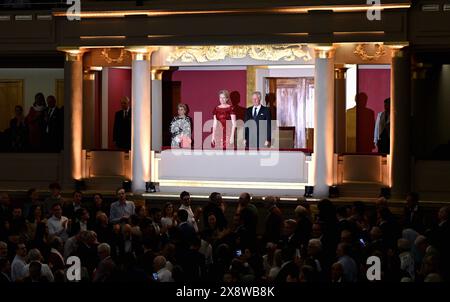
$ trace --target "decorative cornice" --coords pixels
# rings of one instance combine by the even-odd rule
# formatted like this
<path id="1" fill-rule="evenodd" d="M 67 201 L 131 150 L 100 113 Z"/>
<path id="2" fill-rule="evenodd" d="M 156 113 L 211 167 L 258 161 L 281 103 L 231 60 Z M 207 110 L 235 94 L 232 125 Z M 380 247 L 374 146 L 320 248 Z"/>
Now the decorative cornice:
<path id="1" fill-rule="evenodd" d="M 386 53 L 384 46 L 381 44 L 375 44 L 375 52 L 373 55 L 369 55 L 366 50 L 365 48 L 365 44 L 357 44 L 353 53 L 358 56 L 364 61 L 376 61 L 381 57 L 385 55 Z"/>
<path id="2" fill-rule="evenodd" d="M 282 60 L 287 61 L 293 61 L 297 59 L 302 59 L 305 61 L 312 59 L 306 45 L 296 44 L 283 44 L 281 45 L 246 45 L 224 46 L 177 46 L 174 51 L 169 54 L 167 61 L 170 62 L 180 61 L 186 63 L 196 62 L 201 63 L 223 60 L 227 58 L 238 59 L 249 57 L 255 60 L 266 61 L 278 61 Z"/>

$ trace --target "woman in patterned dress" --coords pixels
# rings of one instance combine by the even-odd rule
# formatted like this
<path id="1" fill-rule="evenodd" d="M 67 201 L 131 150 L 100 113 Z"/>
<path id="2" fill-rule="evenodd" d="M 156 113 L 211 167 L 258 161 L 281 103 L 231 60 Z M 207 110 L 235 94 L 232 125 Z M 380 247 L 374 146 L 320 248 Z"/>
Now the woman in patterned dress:
<path id="1" fill-rule="evenodd" d="M 180 148 L 191 148 L 191 124 L 190 120 L 188 116 L 186 116 L 187 110 L 187 106 L 181 102 L 177 107 L 178 109 L 178 116 L 174 117 L 170 124 L 171 140 L 171 147 Z"/>

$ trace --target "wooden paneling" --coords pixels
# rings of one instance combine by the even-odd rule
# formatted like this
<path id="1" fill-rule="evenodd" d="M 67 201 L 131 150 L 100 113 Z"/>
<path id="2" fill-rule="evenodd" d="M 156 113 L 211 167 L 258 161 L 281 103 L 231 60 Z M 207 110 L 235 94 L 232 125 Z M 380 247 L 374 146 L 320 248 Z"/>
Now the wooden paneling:
<path id="1" fill-rule="evenodd" d="M 14 109 L 17 104 L 23 106 L 23 80 L 0 80 L 0 131 L 4 131 L 5 129 L 9 127 L 9 122 L 14 116 Z M 26 114 L 25 110 L 24 112 L 25 116 Z"/>

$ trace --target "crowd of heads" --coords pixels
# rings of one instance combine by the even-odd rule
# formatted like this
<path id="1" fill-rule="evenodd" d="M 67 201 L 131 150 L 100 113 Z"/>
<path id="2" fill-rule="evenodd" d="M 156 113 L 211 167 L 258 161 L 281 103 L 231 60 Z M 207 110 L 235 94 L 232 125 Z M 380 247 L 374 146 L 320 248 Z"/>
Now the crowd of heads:
<path id="1" fill-rule="evenodd" d="M 68 271 L 72 263 L 67 261 L 72 255 L 79 258 L 81 267 L 80 282 L 188 282 L 198 281 L 246 283 L 251 282 L 281 283 L 288 282 L 368 282 L 367 271 L 371 264 L 366 259 L 375 256 L 380 260 L 380 282 L 436 282 L 449 280 L 449 206 L 433 209 L 428 216 L 415 192 L 407 195 L 403 214 L 393 215 L 386 199 L 380 198 L 373 207 L 361 202 L 338 206 L 326 198 L 313 204 L 305 200 L 295 205 L 287 204 L 281 205 L 277 197 L 267 196 L 256 205 L 250 193 L 242 193 L 237 201 L 225 202 L 220 193 L 212 192 L 207 202 L 194 206 L 189 193 L 184 191 L 177 200 L 168 201 L 160 207 L 149 206 L 144 203 L 129 201 L 124 189 L 118 189 L 112 203 L 105 200 L 101 194 L 85 197 L 82 192 L 76 191 L 69 197 L 61 197 L 61 187 L 55 183 L 49 186 L 50 195 L 43 200 L 35 189 L 28 190 L 26 202 L 12 202 L 8 194 L 0 193 L 0 280 L 12 282 L 69 282 Z"/>

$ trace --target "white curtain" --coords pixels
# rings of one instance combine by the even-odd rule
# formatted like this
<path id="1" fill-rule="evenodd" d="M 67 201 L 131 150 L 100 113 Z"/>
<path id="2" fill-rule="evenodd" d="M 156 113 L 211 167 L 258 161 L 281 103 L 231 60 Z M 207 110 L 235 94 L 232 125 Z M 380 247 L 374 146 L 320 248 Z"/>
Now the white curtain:
<path id="1" fill-rule="evenodd" d="M 276 87 L 277 113 L 278 127 L 295 127 L 295 137 L 294 148 L 306 148 L 306 128 L 313 128 L 314 122 L 313 117 L 314 103 L 314 91 L 313 78 L 291 78 L 287 79 L 277 79 Z"/>

